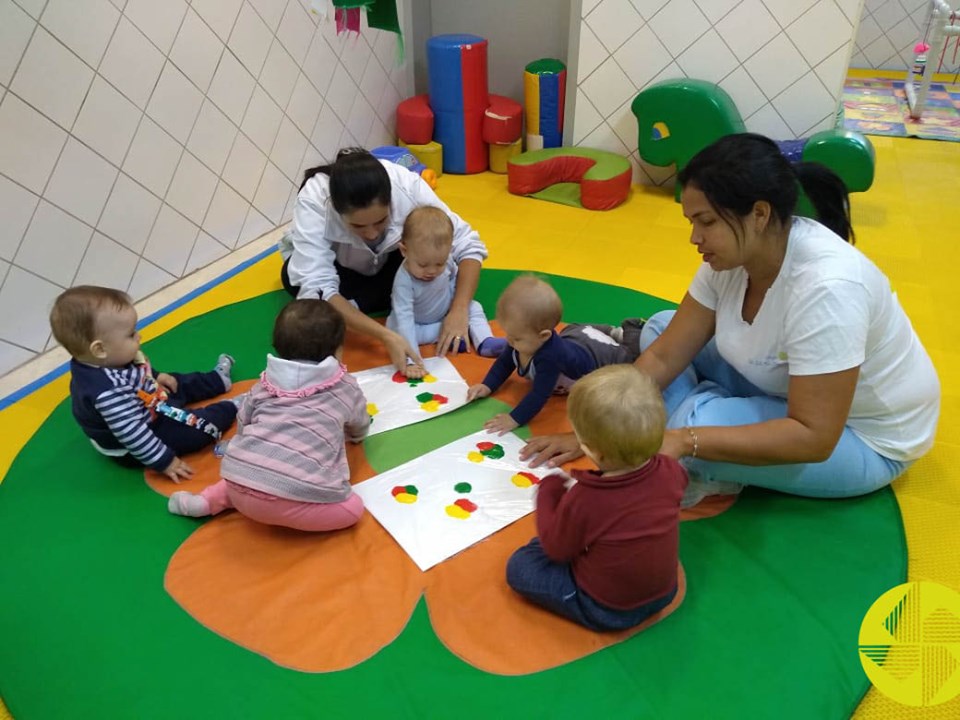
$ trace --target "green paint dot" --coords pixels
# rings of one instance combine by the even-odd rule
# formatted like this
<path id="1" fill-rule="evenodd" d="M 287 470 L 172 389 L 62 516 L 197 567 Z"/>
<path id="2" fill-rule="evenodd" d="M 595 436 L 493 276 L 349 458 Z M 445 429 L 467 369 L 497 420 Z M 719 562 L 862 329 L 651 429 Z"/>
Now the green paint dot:
<path id="1" fill-rule="evenodd" d="M 415 386 L 424 382 L 423 378 L 407 378 L 407 382 L 411 387 Z"/>
<path id="2" fill-rule="evenodd" d="M 416 486 L 412 485 L 406 485 L 405 489 L 407 493 L 414 496 L 418 495 L 418 490 Z"/>
<path id="3" fill-rule="evenodd" d="M 416 400 L 421 403 L 429 402 L 434 399 L 434 394 L 429 392 L 425 392 L 416 396 Z"/>
<path id="4" fill-rule="evenodd" d="M 493 447 L 481 451 L 481 454 L 491 459 L 499 459 L 505 456 L 504 450 L 502 446 L 496 443 Z"/>
<path id="5" fill-rule="evenodd" d="M 459 493 L 468 493 L 472 491 L 472 487 L 469 483 L 465 482 L 459 482 L 454 487 L 455 491 Z"/>

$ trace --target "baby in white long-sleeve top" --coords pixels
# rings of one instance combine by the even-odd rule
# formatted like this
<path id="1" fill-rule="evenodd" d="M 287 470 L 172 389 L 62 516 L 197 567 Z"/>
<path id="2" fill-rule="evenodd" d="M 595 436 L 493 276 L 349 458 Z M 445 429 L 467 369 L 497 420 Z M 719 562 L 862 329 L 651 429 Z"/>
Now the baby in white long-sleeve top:
<path id="1" fill-rule="evenodd" d="M 392 310 L 386 322 L 387 327 L 401 334 L 413 347 L 437 342 L 443 321 L 449 310 L 455 293 L 457 265 L 450 260 L 453 237 L 453 226 L 447 214 L 438 208 L 423 205 L 410 212 L 404 224 L 402 239 L 399 247 L 404 259 L 395 277 L 391 300 Z M 506 339 L 493 337 L 489 323 L 480 303 L 474 300 L 470 303 L 468 317 L 470 340 L 480 356 L 497 357 L 506 346 Z M 426 373 L 422 365 L 410 362 L 406 370 L 407 377 L 421 377 Z"/>

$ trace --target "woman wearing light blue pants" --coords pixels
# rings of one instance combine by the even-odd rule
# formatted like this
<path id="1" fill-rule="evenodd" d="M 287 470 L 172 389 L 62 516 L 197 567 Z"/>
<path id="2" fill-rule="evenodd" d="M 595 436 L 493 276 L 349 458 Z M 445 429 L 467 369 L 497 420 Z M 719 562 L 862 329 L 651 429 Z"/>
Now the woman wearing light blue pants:
<path id="1" fill-rule="evenodd" d="M 689 505 L 709 494 L 736 492 L 741 485 L 754 485 L 810 497 L 852 497 L 886 486 L 933 445 L 939 413 L 940 389 L 936 371 L 883 273 L 854 246 L 846 188 L 834 172 L 813 163 L 790 164 L 770 139 L 747 133 L 724 137 L 697 154 L 679 174 L 683 213 L 692 226 L 690 242 L 704 259 L 677 311 L 655 315 L 642 329 L 636 366 L 654 378 L 662 389 L 669 420 L 660 452 L 681 460 L 691 477 Z M 531 439 L 520 455 L 533 465 L 562 463 L 580 454 L 575 436 L 549 436 Z M 818 220 L 793 216 L 801 187 L 814 207 Z"/>
<path id="2" fill-rule="evenodd" d="M 680 459 L 692 481 L 710 484 L 690 491 L 704 495 L 735 492 L 742 485 L 753 485 L 811 497 L 846 497 L 864 494 L 887 485 L 908 468 L 912 461 L 899 461 L 884 457 L 870 447 L 846 426 L 831 456 L 824 462 L 758 466 L 705 460 L 688 456 Z M 698 353 L 693 362 L 663 392 L 669 428 L 682 429 L 689 427 L 750 425 L 787 416 L 787 399 L 769 396 L 740 375 L 719 353 L 714 338 Z M 653 316 L 644 326 L 640 339 L 641 352 L 650 346 L 675 315 L 675 311 L 663 311 Z"/>

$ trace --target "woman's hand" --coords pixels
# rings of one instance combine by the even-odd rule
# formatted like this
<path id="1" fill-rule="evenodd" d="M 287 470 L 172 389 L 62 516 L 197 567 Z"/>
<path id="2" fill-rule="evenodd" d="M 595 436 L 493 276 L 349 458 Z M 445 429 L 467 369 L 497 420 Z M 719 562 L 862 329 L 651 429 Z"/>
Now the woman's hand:
<path id="1" fill-rule="evenodd" d="M 466 343 L 466 351 L 470 351 L 470 342 L 468 328 L 468 313 L 466 308 L 460 308 L 453 305 L 443 321 L 436 348 L 437 356 L 442 357 L 449 353 L 455 357 L 459 352 L 461 340 Z"/>
<path id="2" fill-rule="evenodd" d="M 519 456 L 522 461 L 528 461 L 529 466 L 533 468 L 545 464 L 549 467 L 556 467 L 584 455 L 579 442 L 574 433 L 565 433 L 563 434 L 548 435 L 531 438 L 521 450 Z"/>
<path id="3" fill-rule="evenodd" d="M 408 366 L 407 359 L 412 360 L 415 365 L 423 366 L 423 361 L 418 352 L 412 348 L 405 338 L 398 333 L 391 331 L 387 331 L 387 334 L 383 338 L 383 343 L 389 355 L 391 361 L 398 371 L 406 375 Z"/>

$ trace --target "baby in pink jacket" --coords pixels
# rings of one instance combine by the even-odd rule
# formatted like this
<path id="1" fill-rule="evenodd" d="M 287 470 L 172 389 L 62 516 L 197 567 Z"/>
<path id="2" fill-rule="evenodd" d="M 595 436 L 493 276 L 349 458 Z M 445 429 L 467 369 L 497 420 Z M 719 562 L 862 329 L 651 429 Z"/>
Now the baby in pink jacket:
<path id="1" fill-rule="evenodd" d="M 363 501 L 351 489 L 344 441 L 361 442 L 367 434 L 370 421 L 363 392 L 341 362 L 345 330 L 344 319 L 328 302 L 314 298 L 291 301 L 277 317 L 272 340 L 277 356 L 268 353 L 266 370 L 239 407 L 237 434 L 228 444 L 221 466 L 221 480 L 198 494 L 177 491 L 169 498 L 168 508 L 171 513 L 195 517 L 214 515 L 230 507 L 258 522 L 310 531 L 336 530 L 354 525 L 363 514 Z"/>

